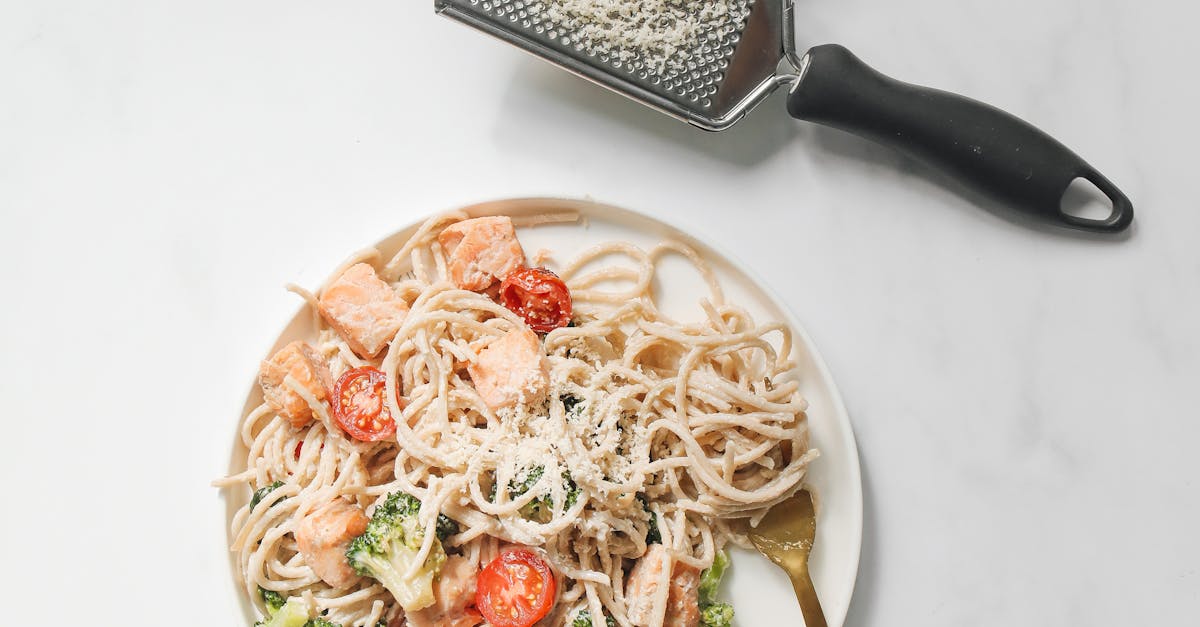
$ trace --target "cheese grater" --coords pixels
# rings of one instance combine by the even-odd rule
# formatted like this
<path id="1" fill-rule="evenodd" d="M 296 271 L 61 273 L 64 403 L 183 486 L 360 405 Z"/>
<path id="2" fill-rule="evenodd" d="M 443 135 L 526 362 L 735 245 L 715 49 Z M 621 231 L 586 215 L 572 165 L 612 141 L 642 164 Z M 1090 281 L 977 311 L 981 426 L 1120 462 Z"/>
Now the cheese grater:
<path id="1" fill-rule="evenodd" d="M 702 23 L 695 36 L 663 65 L 641 56 L 633 44 L 597 49 L 593 36 L 556 17 L 567 0 L 434 0 L 435 11 L 501 39 L 587 79 L 709 132 L 728 129 L 779 87 L 788 88 L 787 110 L 793 117 L 847 131 L 910 154 L 1002 204 L 1070 228 L 1108 233 L 1122 231 L 1133 222 L 1132 203 L 1115 185 L 1062 144 L 1023 120 L 989 105 L 956 94 L 897 81 L 873 70 L 844 47 L 834 44 L 816 46 L 800 56 L 794 46 L 794 13 L 792 0 L 725 0 L 728 10 L 717 23 Z M 1085 218 L 1064 212 L 1061 199 L 1076 178 L 1088 181 L 1111 201 L 1112 212 L 1104 219 Z M 667 0 L 674 7 L 700 6 L 704 0 Z"/>

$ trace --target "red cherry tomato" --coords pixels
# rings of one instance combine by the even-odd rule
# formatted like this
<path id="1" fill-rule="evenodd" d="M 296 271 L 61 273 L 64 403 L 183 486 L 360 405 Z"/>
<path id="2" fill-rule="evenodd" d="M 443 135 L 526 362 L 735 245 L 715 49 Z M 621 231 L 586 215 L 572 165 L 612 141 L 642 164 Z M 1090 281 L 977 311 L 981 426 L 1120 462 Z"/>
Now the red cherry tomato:
<path id="1" fill-rule="evenodd" d="M 556 593 L 556 582 L 550 566 L 534 552 L 523 549 L 510 549 L 502 553 L 481 571 L 477 580 L 476 607 L 492 627 L 529 627 L 546 616 L 554 605 Z"/>
<path id="2" fill-rule="evenodd" d="M 339 378 L 334 387 L 333 401 L 334 419 L 343 430 L 357 440 L 369 442 L 387 439 L 396 433 L 396 425 L 384 401 L 384 392 L 386 388 L 386 376 L 376 368 L 365 366 L 347 371 Z"/>
<path id="3" fill-rule="evenodd" d="M 299 440 L 294 450 L 294 457 L 295 461 L 299 461 L 303 451 L 304 440 Z M 320 451 L 323 451 L 325 446 L 322 442 L 320 449 Z"/>
<path id="4" fill-rule="evenodd" d="M 557 328 L 566 326 L 571 322 L 572 306 L 570 291 L 562 280 L 552 272 L 544 268 L 520 268 L 505 278 L 501 284 L 499 295 L 501 304 L 521 316 L 534 331 L 541 333 L 547 333 Z"/>

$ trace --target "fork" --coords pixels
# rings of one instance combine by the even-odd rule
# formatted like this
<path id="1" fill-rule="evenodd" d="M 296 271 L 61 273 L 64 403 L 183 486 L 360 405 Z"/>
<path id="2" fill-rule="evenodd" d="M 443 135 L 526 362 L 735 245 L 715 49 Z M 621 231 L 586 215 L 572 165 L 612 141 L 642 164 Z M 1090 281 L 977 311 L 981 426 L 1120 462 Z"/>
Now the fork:
<path id="1" fill-rule="evenodd" d="M 748 538 L 761 553 L 785 571 L 790 578 L 807 627 L 828 627 L 809 572 L 809 557 L 815 541 L 816 524 L 815 509 L 811 493 L 803 487 L 792 497 L 772 507 L 757 527 L 748 530 Z"/>

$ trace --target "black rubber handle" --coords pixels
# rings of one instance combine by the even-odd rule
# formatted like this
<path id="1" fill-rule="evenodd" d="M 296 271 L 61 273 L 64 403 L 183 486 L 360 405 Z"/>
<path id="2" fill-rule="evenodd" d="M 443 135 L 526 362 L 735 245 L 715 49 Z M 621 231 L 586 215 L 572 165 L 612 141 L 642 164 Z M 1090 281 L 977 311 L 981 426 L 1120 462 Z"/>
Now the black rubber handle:
<path id="1" fill-rule="evenodd" d="M 905 152 L 949 174 L 973 188 L 1009 206 L 1075 229 L 1110 233 L 1125 230 L 1133 220 L 1132 203 L 1115 185 L 1059 142 L 1028 123 L 995 107 L 955 94 L 896 81 L 872 69 L 841 45 L 830 44 L 812 47 L 788 98 L 788 111 L 793 117 L 841 129 Z M 1086 219 L 1062 212 L 1061 199 L 1075 178 L 1087 179 L 1109 198 L 1113 212 L 1105 219 Z"/>

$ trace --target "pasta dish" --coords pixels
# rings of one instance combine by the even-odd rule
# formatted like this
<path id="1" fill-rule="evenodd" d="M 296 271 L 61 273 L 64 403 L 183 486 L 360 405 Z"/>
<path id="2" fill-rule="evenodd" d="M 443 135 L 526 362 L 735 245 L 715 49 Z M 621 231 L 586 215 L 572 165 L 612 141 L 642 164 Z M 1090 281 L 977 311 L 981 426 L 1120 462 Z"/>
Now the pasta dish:
<path id="1" fill-rule="evenodd" d="M 645 249 L 620 241 L 595 246 L 556 266 L 547 250 L 527 256 L 517 230 L 578 218 L 564 214 L 522 219 L 454 212 L 431 218 L 389 260 L 373 249 L 354 255 L 315 293 L 290 285 L 311 307 L 317 334 L 285 345 L 259 368 L 262 402 L 241 420 L 240 437 L 248 452 L 243 470 L 214 483 L 234 495 L 251 494 L 232 519 L 231 546 L 244 589 L 269 627 L 529 627 L 533 625 L 580 627 L 729 627 L 736 609 L 718 597 L 727 544 L 747 545 L 743 530 L 797 490 L 816 451 L 810 449 L 804 400 L 793 372 L 791 331 L 784 323 L 758 323 L 735 302 L 727 302 L 714 273 L 693 249 L 671 240 Z M 697 322 L 674 321 L 656 305 L 656 268 L 667 255 L 689 260 L 707 284 L 707 293 L 695 295 Z"/>

